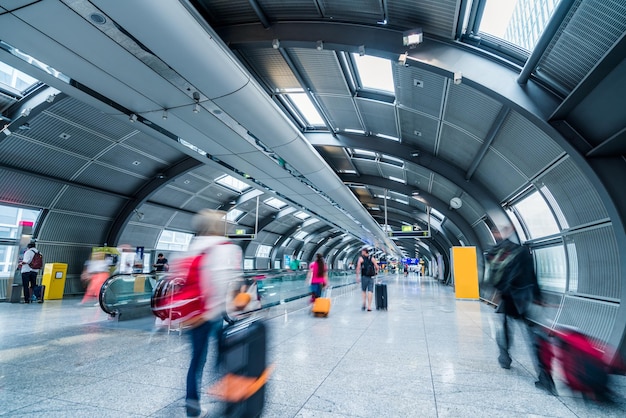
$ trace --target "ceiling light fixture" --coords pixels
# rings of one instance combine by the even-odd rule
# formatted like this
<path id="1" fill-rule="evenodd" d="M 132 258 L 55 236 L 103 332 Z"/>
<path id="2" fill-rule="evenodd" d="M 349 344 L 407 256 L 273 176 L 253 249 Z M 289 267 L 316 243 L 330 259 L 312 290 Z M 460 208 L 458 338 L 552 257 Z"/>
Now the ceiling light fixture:
<path id="1" fill-rule="evenodd" d="M 423 42 L 423 33 L 422 28 L 417 28 L 403 32 L 403 45 L 410 48 L 414 48 L 418 45 Z"/>
<path id="2" fill-rule="evenodd" d="M 132 123 L 136 122 L 138 118 L 138 116 L 136 114 L 132 113 L 129 118 L 129 121 Z"/>
<path id="3" fill-rule="evenodd" d="M 277 39 L 273 39 L 272 41 L 272 45 L 273 49 L 278 49 L 280 46 L 280 41 Z"/>
<path id="4" fill-rule="evenodd" d="M 168 116 L 168 114 L 167 109 L 164 109 L 162 114 L 162 118 L 163 120 L 167 120 Z"/>
<path id="5" fill-rule="evenodd" d="M 56 96 L 54 95 L 48 95 L 47 99 L 46 97 L 46 102 L 51 103 L 54 101 Z"/>
<path id="6" fill-rule="evenodd" d="M 194 104 L 193 112 L 197 114 L 200 110 L 199 102 L 200 98 L 200 94 L 196 91 L 194 91 L 192 96 L 195 101 L 195 106 Z"/>
<path id="7" fill-rule="evenodd" d="M 323 41 L 322 40 L 318 40 L 316 43 L 316 48 L 319 52 L 320 51 L 324 49 Z"/>
<path id="8" fill-rule="evenodd" d="M 365 54 L 365 47 L 364 45 L 360 45 L 358 48 L 359 57 L 360 56 L 364 56 Z"/>

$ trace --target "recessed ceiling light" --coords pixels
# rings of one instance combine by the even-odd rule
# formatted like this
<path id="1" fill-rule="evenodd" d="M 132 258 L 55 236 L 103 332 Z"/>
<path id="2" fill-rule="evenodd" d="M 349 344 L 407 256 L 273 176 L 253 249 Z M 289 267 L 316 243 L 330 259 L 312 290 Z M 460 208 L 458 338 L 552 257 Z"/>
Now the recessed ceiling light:
<path id="1" fill-rule="evenodd" d="M 102 15 L 98 13 L 91 13 L 89 17 L 93 23 L 101 25 L 107 22 L 106 18 Z"/>
<path id="2" fill-rule="evenodd" d="M 72 136 L 69 134 L 65 133 L 61 133 L 59 136 L 60 138 L 64 139 L 68 139 Z"/>

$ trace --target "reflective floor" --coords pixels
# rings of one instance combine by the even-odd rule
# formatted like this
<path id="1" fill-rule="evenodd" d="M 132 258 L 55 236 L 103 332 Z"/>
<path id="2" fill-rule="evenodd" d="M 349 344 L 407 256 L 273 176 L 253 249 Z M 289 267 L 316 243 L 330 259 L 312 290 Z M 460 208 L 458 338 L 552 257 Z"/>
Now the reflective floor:
<path id="1" fill-rule="evenodd" d="M 335 291 L 330 317 L 312 318 L 304 301 L 280 306 L 265 315 L 270 328 L 269 357 L 276 367 L 269 382 L 264 417 L 580 417 L 626 416 L 626 377 L 614 378 L 613 388 L 621 395 L 616 404 L 610 406 L 587 403 L 567 390 L 557 374 L 558 398 L 535 388 L 532 365 L 522 334 L 518 329 L 512 352 L 513 362 L 510 370 L 501 369 L 496 361 L 497 349 L 494 338 L 499 318 L 490 307 L 480 302 L 455 300 L 453 289 L 429 279 L 388 275 L 389 311 L 362 311 L 360 289 Z M 0 416 L 49 417 L 184 417 L 184 384 L 190 348 L 186 335 L 168 334 L 161 328 L 155 328 L 153 318 L 116 322 L 109 319 L 98 307 L 78 305 L 79 298 L 28 305 L 0 302 Z M 207 395 L 202 398 L 203 405 L 214 417 L 219 415 L 219 405 Z M 216 379 L 211 367 L 207 367 L 203 384 L 207 387 Z"/>

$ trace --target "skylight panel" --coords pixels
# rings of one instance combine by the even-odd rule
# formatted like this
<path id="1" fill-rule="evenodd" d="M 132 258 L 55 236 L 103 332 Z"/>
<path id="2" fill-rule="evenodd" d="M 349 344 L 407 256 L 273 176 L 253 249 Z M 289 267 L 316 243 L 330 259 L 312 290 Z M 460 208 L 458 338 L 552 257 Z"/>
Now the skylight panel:
<path id="1" fill-rule="evenodd" d="M 295 213 L 294 212 L 294 216 L 299 219 L 304 220 L 310 217 L 310 215 L 304 212 L 300 211 L 299 211 Z"/>
<path id="2" fill-rule="evenodd" d="M 304 93 L 292 93 L 286 95 L 291 101 L 305 120 L 309 126 L 326 126 L 322 118 L 308 96 Z"/>
<path id="3" fill-rule="evenodd" d="M 392 65 L 390 60 L 372 56 L 365 55 L 361 56 L 358 54 L 352 54 L 357 67 L 359 77 L 363 88 L 388 92 L 392 94 L 395 94 L 392 72 Z"/>
<path id="4" fill-rule="evenodd" d="M 276 198 L 269 198 L 264 201 L 264 203 L 276 209 L 280 209 L 287 205 L 286 203 Z"/>
<path id="5" fill-rule="evenodd" d="M 215 181 L 223 186 L 235 191 L 241 192 L 251 187 L 247 184 L 229 175 L 223 175 L 223 176 L 216 178 Z"/>
<path id="6" fill-rule="evenodd" d="M 294 239 L 299 240 L 303 240 L 308 234 L 307 232 L 303 231 L 298 231 L 293 237 Z"/>
<path id="7" fill-rule="evenodd" d="M 240 217 L 243 213 L 243 211 L 238 209 L 231 209 L 226 215 L 226 220 L 230 222 L 236 222 Z"/>

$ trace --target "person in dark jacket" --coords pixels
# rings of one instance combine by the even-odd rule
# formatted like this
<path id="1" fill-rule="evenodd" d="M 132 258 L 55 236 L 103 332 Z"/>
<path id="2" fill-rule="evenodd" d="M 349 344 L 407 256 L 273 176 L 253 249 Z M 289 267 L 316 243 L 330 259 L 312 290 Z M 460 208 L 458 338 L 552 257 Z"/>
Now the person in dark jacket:
<path id="1" fill-rule="evenodd" d="M 529 315 L 532 304 L 543 304 L 540 290 L 534 268 L 533 257 L 528 247 L 513 242 L 510 238 L 513 232 L 512 227 L 505 227 L 502 232 L 496 230 L 492 231 L 497 244 L 488 251 L 486 257 L 489 266 L 490 281 L 500 293 L 500 302 L 496 312 L 502 314 L 503 324 L 497 339 L 500 353 L 498 359 L 501 368 L 509 369 L 512 361 L 509 352 L 512 338 L 511 333 L 512 319 L 523 321 L 533 345 L 532 350 L 538 378 L 534 385 L 556 396 L 556 389 L 550 371 L 550 365 L 546 364 L 539 352 L 539 333 L 534 332 L 534 323 L 530 321 Z"/>

